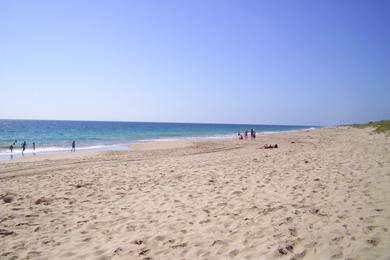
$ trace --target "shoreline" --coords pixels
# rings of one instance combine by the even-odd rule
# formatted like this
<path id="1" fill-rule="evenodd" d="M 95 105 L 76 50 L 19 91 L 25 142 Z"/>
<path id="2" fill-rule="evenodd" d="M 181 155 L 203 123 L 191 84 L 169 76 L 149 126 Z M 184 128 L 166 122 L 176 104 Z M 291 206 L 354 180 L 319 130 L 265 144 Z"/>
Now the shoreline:
<path id="1" fill-rule="evenodd" d="M 133 146 L 137 149 L 149 149 L 147 150 L 156 149 L 166 149 L 180 147 L 185 143 L 191 142 L 213 140 L 225 140 L 234 139 L 238 136 L 235 134 L 225 134 L 221 135 L 184 137 L 159 138 L 155 139 L 138 140 L 130 143 L 124 144 L 101 145 L 97 144 L 92 146 L 80 147 L 76 147 L 76 154 L 85 153 L 95 153 L 115 151 L 131 151 Z M 45 147 L 43 148 L 39 148 L 36 152 L 30 149 L 26 149 L 25 155 L 22 156 L 21 149 L 14 149 L 18 151 L 13 153 L 8 152 L 0 154 L 0 163 L 12 161 L 21 161 L 27 159 L 42 157 L 46 158 L 51 156 L 58 155 L 64 156 L 70 153 L 71 148 L 59 147 Z M 326 127 L 308 127 L 310 128 L 291 130 L 258 132 L 256 136 L 269 135 L 281 133 L 291 133 L 305 131 L 312 131 L 317 129 L 321 129 Z M 42 149 L 53 149 L 52 151 L 48 150 L 38 151 Z M 142 148 L 144 144 L 147 147 Z"/>

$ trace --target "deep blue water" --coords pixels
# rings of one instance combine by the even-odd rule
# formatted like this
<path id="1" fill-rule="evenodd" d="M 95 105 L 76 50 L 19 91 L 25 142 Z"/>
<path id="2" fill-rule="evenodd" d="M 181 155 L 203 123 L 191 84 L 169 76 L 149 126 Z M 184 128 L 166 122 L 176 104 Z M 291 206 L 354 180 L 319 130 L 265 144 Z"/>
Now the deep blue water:
<path id="1" fill-rule="evenodd" d="M 84 121 L 65 121 L 43 120 L 0 120 L 0 155 L 9 155 L 9 146 L 17 140 L 14 153 L 20 152 L 21 145 L 23 141 L 27 141 L 27 152 L 32 152 L 32 142 L 35 142 L 37 148 L 36 152 L 64 151 L 70 149 L 72 140 L 76 141 L 76 145 L 78 149 L 98 149 L 104 147 L 113 147 L 147 140 L 162 139 L 191 138 L 214 137 L 224 137 L 236 135 L 238 131 L 254 128 L 258 133 L 263 132 L 272 132 L 305 129 L 313 126 L 252 125 L 234 124 L 204 124 L 182 123 L 159 123 L 137 122 L 106 122 Z"/>

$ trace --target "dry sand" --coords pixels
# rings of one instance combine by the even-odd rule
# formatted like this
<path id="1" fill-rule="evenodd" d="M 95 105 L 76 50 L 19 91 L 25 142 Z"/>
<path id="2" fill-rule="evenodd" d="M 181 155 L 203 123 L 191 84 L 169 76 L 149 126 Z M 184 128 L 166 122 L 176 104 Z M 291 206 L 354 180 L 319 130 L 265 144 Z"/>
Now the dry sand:
<path id="1" fill-rule="evenodd" d="M 234 140 L 204 141 L 175 145 L 171 143 L 162 150 L 156 143 L 137 146 L 135 150 L 126 152 L 109 152 L 68 157 L 43 157 L 39 159 L 0 163 L 0 258 L 71 259 L 299 259 L 390 259 L 390 138 L 382 134 L 371 134 L 369 129 L 334 128 L 303 132 L 260 135 L 255 142 Z M 278 143 L 281 148 L 271 150 L 259 149 L 266 143 Z"/>

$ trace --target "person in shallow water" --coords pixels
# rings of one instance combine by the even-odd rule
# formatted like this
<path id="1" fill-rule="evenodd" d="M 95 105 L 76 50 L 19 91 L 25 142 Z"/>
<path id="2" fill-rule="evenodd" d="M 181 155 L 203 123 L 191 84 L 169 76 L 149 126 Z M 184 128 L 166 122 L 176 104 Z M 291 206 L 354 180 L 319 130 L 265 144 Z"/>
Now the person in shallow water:
<path id="1" fill-rule="evenodd" d="M 33 149 L 35 152 L 36 147 L 35 142 L 33 142 Z"/>
<path id="2" fill-rule="evenodd" d="M 73 139 L 72 143 L 72 147 L 71 152 L 75 152 L 75 142 Z"/>
<path id="3" fill-rule="evenodd" d="M 25 140 L 22 144 L 22 153 L 23 155 L 26 148 L 26 142 Z"/>
<path id="4" fill-rule="evenodd" d="M 13 150 L 14 147 L 12 143 L 9 148 L 12 154 Z"/>

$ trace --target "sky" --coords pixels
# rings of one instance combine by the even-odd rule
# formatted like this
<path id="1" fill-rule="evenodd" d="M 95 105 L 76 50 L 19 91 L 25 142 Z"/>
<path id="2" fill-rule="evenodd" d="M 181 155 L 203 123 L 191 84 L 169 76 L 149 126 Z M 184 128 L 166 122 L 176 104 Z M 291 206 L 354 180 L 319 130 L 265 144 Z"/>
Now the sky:
<path id="1" fill-rule="evenodd" d="M 180 122 L 328 125 L 363 122 L 390 118 L 390 1 L 334 0 L 318 1 L 284 0 L 244 0 L 240 1 L 218 0 L 144 0 L 104 1 L 70 0 L 42 1 L 0 0 L 0 119 L 39 119 Z"/>

